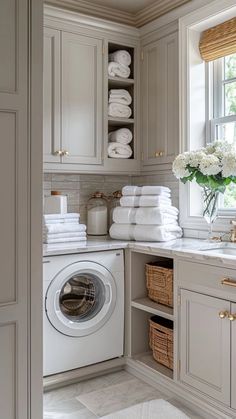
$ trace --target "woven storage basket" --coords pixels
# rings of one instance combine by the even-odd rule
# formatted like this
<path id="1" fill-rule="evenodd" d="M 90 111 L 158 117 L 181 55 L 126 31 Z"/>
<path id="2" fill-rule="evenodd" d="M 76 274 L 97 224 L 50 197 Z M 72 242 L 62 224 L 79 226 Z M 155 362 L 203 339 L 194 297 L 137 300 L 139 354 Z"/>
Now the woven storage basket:
<path id="1" fill-rule="evenodd" d="M 149 344 L 153 352 L 153 358 L 159 363 L 173 370 L 173 321 L 157 316 L 153 316 L 150 320 Z"/>
<path id="2" fill-rule="evenodd" d="M 155 262 L 146 264 L 146 284 L 148 291 L 148 297 L 152 300 L 161 304 L 173 307 L 173 262 L 170 258 L 165 261 Z"/>

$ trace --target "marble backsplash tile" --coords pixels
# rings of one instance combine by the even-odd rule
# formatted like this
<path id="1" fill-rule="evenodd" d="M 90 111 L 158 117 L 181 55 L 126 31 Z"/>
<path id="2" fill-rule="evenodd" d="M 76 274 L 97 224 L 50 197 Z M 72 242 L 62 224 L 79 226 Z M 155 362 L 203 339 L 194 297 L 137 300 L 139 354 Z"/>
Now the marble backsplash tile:
<path id="1" fill-rule="evenodd" d="M 122 175 L 98 175 L 76 174 L 68 174 L 46 173 L 44 175 L 44 196 L 49 196 L 52 190 L 57 190 L 68 196 L 68 212 L 79 212 L 81 216 L 81 222 L 86 222 L 86 205 L 89 198 L 94 192 L 99 190 L 108 196 L 113 192 L 121 189 L 123 186 L 131 184 L 138 185 L 161 185 L 171 187 L 173 205 L 178 206 L 179 202 L 178 181 L 176 180 L 171 172 L 166 172 L 162 174 L 134 176 Z"/>

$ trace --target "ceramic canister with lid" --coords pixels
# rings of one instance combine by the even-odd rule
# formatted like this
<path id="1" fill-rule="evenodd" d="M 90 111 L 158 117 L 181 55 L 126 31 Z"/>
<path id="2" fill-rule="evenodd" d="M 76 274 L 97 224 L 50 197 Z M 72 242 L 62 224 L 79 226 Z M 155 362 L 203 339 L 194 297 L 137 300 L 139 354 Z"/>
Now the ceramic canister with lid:
<path id="1" fill-rule="evenodd" d="M 44 214 L 66 214 L 67 212 L 67 196 L 61 194 L 61 192 L 57 191 L 51 191 L 51 196 L 46 196 L 44 200 Z"/>
<path id="2" fill-rule="evenodd" d="M 106 199 L 103 193 L 99 192 L 95 192 L 88 201 L 87 206 L 87 234 L 90 235 L 100 236 L 101 235 L 107 235 L 108 231 L 108 204 Z"/>

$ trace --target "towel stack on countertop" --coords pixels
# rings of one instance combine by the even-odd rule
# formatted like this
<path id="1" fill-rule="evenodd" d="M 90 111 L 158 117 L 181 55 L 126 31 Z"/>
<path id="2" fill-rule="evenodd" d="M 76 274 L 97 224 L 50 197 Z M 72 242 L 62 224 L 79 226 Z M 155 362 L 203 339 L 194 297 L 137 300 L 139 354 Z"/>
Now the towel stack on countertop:
<path id="1" fill-rule="evenodd" d="M 64 214 L 50 214 L 44 215 L 43 220 L 43 242 L 49 245 L 53 245 L 54 246 L 60 244 L 62 245 L 69 244 L 76 246 L 79 244 L 85 244 L 87 239 L 86 234 L 86 225 L 79 223 L 80 215 L 77 213 L 68 213 Z"/>
<path id="2" fill-rule="evenodd" d="M 119 50 L 109 54 L 108 73 L 109 76 L 114 77 L 118 77 L 127 78 L 130 76 L 130 72 L 131 56 L 128 51 L 124 50 Z"/>
<path id="3" fill-rule="evenodd" d="M 120 200 L 120 206 L 116 207 L 113 212 L 113 223 L 110 229 L 110 236 L 115 239 L 124 240 L 151 241 L 166 241 L 176 239 L 182 237 L 182 231 L 178 224 L 178 209 L 172 206 L 171 196 L 171 192 L 169 188 L 161 186 L 125 186 L 122 190 L 122 197 Z"/>

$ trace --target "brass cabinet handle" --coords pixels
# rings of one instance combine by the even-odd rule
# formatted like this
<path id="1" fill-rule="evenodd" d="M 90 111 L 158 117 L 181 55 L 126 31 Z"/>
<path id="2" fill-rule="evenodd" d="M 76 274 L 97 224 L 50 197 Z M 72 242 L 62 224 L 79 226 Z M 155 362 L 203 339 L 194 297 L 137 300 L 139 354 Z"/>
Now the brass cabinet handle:
<path id="1" fill-rule="evenodd" d="M 160 150 L 159 155 L 161 158 L 164 154 L 164 152 L 162 151 L 161 152 Z"/>
<path id="2" fill-rule="evenodd" d="M 63 156 L 68 156 L 69 154 L 70 153 L 66 150 L 62 151 L 62 153 Z"/>
<path id="3" fill-rule="evenodd" d="M 156 151 L 155 153 L 155 157 L 162 157 L 164 154 L 164 152 L 162 151 Z"/>
<path id="4" fill-rule="evenodd" d="M 60 150 L 58 150 L 54 152 L 54 155 L 59 156 L 63 155 L 63 152 Z"/>
<path id="5" fill-rule="evenodd" d="M 236 314 L 234 314 L 230 313 L 228 316 L 228 318 L 231 322 L 232 321 L 236 320 Z"/>
<path id="6" fill-rule="evenodd" d="M 231 278 L 224 278 L 221 280 L 221 284 L 224 285 L 226 285 L 234 287 L 236 287 L 236 281 L 234 280 L 229 279 Z"/>
<path id="7" fill-rule="evenodd" d="M 227 311 L 220 311 L 219 314 L 219 318 L 222 319 L 230 317 L 229 316 L 229 312 Z"/>

